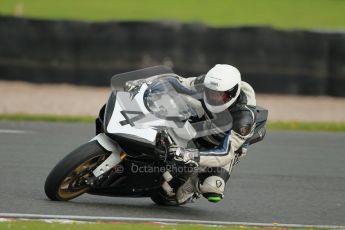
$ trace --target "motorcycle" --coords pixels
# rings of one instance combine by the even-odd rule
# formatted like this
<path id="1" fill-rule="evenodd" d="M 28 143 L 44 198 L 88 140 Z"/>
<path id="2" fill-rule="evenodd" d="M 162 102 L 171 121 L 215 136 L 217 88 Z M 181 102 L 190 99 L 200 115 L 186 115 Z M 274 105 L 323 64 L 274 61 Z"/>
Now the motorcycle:
<path id="1" fill-rule="evenodd" d="M 203 96 L 187 92 L 182 93 L 174 85 L 175 74 L 170 68 L 163 66 L 158 66 L 115 75 L 111 78 L 112 91 L 106 104 L 103 105 L 95 122 L 96 128 L 96 136 L 67 155 L 52 169 L 45 182 L 45 192 L 48 198 L 55 201 L 67 201 L 75 198 L 85 193 L 96 195 L 118 197 L 150 197 L 155 204 L 162 205 L 175 206 L 187 203 L 177 203 L 175 195 L 177 190 L 188 178 L 196 173 L 198 168 L 193 164 L 187 164 L 178 161 L 168 154 L 169 146 L 176 145 L 188 148 L 192 147 L 196 148 L 192 140 L 210 134 L 220 132 L 219 127 L 223 125 L 223 130 L 230 130 L 232 125 L 232 118 L 230 113 L 226 114 L 220 118 L 206 119 L 193 119 L 202 117 L 205 113 L 200 101 Z M 265 127 L 268 113 L 266 109 L 256 106 L 257 119 L 254 134 L 244 145 L 248 146 L 262 140 L 266 132 Z M 233 172 L 233 166 L 239 162 L 241 153 L 236 152 L 230 164 L 229 173 Z M 136 82 L 130 90 L 124 88 L 128 82 Z M 197 198 L 201 195 L 196 191 L 193 198 Z M 217 123 L 217 129 L 211 125 Z"/>

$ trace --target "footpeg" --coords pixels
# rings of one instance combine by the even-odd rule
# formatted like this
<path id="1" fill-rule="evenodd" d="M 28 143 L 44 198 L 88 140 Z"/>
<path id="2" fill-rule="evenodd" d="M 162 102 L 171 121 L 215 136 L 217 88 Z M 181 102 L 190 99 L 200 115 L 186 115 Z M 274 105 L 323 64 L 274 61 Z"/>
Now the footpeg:
<path id="1" fill-rule="evenodd" d="M 171 172 L 166 171 L 163 175 L 164 181 L 161 186 L 163 190 L 167 193 L 168 196 L 173 196 L 176 194 L 173 192 L 173 188 L 169 185 L 168 181 L 169 183 L 173 178 L 171 174 L 169 173 Z"/>

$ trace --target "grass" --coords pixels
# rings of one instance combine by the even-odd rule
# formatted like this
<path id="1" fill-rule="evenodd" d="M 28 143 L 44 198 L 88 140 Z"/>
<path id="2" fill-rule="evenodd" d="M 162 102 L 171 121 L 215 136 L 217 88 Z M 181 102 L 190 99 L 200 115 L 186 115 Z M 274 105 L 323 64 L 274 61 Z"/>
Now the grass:
<path id="1" fill-rule="evenodd" d="M 180 225 L 173 224 L 151 223 L 91 223 L 72 223 L 66 224 L 56 223 L 48 223 L 40 221 L 11 221 L 9 222 L 0 222 L 0 229 L 6 229 L 17 230 L 27 229 L 42 230 L 51 229 L 58 230 L 62 229 L 75 230 L 108 230 L 112 229 L 129 230 L 133 229 L 148 230 L 219 230 L 217 229 L 226 230 L 240 230 L 244 229 L 246 230 L 250 230 L 277 229 L 275 230 L 283 229 L 287 229 L 289 228 L 268 227 L 270 228 L 260 227 L 232 226 L 211 226 L 186 224 Z M 314 228 L 307 228 L 311 230 Z"/>
<path id="2" fill-rule="evenodd" d="M 90 123 L 95 121 L 95 117 L 91 116 L 73 116 L 45 115 L 41 115 L 21 114 L 0 114 L 0 120 L 11 121 L 37 121 L 58 122 L 71 122 L 86 123 Z"/>
<path id="3" fill-rule="evenodd" d="M 169 20 L 184 22 L 196 22 L 205 24 L 216 27 L 221 27 L 251 25 L 255 26 L 260 25 L 286 29 L 325 28 L 345 28 L 345 1 L 341 0 L 215 0 L 176 0 L 172 1 L 166 0 L 103 0 L 99 1 L 89 0 L 60 0 L 56 1 L 50 0 L 0 0 L 0 15 L 14 15 L 35 18 L 58 19 L 72 19 L 96 21 L 106 21 L 111 20 L 130 21 L 141 20 L 146 21 Z"/>
<path id="4" fill-rule="evenodd" d="M 329 122 L 304 122 L 293 121 L 289 122 L 269 122 L 268 125 L 268 129 L 273 130 L 281 130 L 302 131 L 316 131 L 335 132 L 345 132 L 345 123 L 341 123 L 333 122 L 335 123 Z"/>
<path id="5" fill-rule="evenodd" d="M 276 121 L 268 123 L 268 130 L 279 130 L 302 131 L 309 131 L 313 132 L 317 131 L 334 132 L 345 132 L 345 123 L 327 122 L 303 122 L 295 121 L 287 122 Z M 59 122 L 70 122 L 87 123 L 91 123 L 95 121 L 95 117 L 91 116 L 68 116 L 46 115 L 41 115 L 19 114 L 0 114 L 0 120 L 7 121 L 36 121 Z"/>

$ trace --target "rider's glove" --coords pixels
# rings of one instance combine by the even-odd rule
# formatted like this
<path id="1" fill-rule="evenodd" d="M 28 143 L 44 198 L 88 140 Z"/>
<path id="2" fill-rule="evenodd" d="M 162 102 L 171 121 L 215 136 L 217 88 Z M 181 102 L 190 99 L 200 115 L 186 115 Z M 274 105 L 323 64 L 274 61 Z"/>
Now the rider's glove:
<path id="1" fill-rule="evenodd" d="M 128 81 L 127 81 L 124 86 L 124 90 L 128 92 L 131 92 L 136 90 L 141 87 L 141 85 L 145 82 L 141 79 L 138 80 Z"/>
<path id="2" fill-rule="evenodd" d="M 179 147 L 175 145 L 172 145 L 168 148 L 168 152 L 170 156 L 173 156 L 174 160 L 180 162 L 196 167 L 198 166 L 198 163 L 200 158 L 198 149 L 187 148 Z"/>

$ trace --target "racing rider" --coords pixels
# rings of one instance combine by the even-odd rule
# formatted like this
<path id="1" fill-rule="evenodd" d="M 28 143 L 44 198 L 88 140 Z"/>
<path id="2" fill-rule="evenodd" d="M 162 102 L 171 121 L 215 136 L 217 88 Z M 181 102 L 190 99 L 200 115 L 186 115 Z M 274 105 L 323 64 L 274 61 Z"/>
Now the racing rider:
<path id="1" fill-rule="evenodd" d="M 224 196 L 225 184 L 230 177 L 229 170 L 231 162 L 234 158 L 236 152 L 242 155 L 246 154 L 247 150 L 246 146 L 243 146 L 246 140 L 252 136 L 255 128 L 256 114 L 255 110 L 256 102 L 254 90 L 249 84 L 241 80 L 241 75 L 239 71 L 236 67 L 226 64 L 217 64 L 204 75 L 198 77 L 186 78 L 177 76 L 169 81 L 178 92 L 189 94 L 197 93 L 202 94 L 201 103 L 204 113 L 201 119 L 210 120 L 215 117 L 222 117 L 222 114 L 230 113 L 232 118 L 232 126 L 227 131 L 223 128 L 221 132 L 209 134 L 194 140 L 196 147 L 198 151 L 187 149 L 174 145 L 169 147 L 169 153 L 173 155 L 175 159 L 189 164 L 192 163 L 199 166 L 203 171 L 198 173 L 196 177 L 191 176 L 187 180 L 177 191 L 176 198 L 178 203 L 183 203 L 192 197 L 195 192 L 199 192 L 211 202 L 219 202 Z"/>

